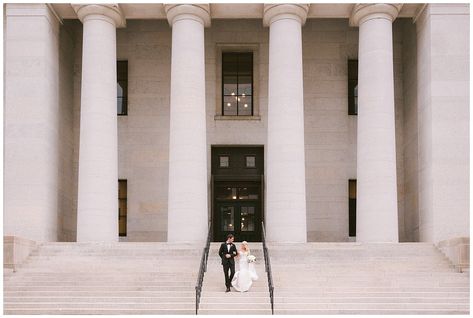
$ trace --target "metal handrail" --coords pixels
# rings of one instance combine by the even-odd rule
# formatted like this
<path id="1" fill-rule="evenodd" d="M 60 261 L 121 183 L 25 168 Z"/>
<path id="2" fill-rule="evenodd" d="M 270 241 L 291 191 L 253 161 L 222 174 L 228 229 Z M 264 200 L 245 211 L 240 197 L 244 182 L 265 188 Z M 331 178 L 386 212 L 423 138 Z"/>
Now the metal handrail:
<path id="1" fill-rule="evenodd" d="M 269 292 L 270 296 L 271 308 L 272 315 L 274 315 L 274 289 L 272 276 L 271 265 L 267 246 L 266 245 L 266 235 L 265 231 L 264 222 L 261 223 L 262 229 L 262 237 L 263 251 L 265 263 L 265 270 L 267 274 Z"/>
<path id="2" fill-rule="evenodd" d="M 198 312 L 200 301 L 204 276 L 204 275 L 207 270 L 207 264 L 209 251 L 210 247 L 211 233 L 211 224 L 209 223 L 207 239 L 205 247 L 204 246 L 203 251 L 201 259 L 197 281 L 195 288 L 196 294 L 196 304 L 195 302 L 196 308 L 196 314 L 197 316 Z"/>

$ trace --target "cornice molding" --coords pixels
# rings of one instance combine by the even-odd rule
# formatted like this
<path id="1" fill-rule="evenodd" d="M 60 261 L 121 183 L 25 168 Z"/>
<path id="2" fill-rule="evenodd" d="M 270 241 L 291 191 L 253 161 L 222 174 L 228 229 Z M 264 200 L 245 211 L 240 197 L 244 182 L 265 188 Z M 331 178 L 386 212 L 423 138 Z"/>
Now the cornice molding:
<path id="1" fill-rule="evenodd" d="M 171 27 L 172 27 L 174 23 L 180 20 L 187 19 L 191 19 L 197 21 L 201 23 L 206 27 L 210 27 L 211 23 L 210 4 L 165 4 L 164 7 L 168 21 Z"/>
<path id="2" fill-rule="evenodd" d="M 126 26 L 126 20 L 123 13 L 118 4 L 71 4 L 78 17 L 83 23 L 88 16 L 95 15 L 101 15 L 105 17 L 110 19 L 114 23 L 116 27 L 120 28 Z"/>
<path id="3" fill-rule="evenodd" d="M 263 13 L 263 26 L 270 26 L 274 22 L 283 19 L 294 19 L 299 21 L 303 25 L 305 24 L 308 12 L 309 12 L 309 4 L 264 4 Z"/>
<path id="4" fill-rule="evenodd" d="M 396 4 L 378 3 L 373 4 L 355 4 L 349 21 L 350 26 L 354 27 L 358 26 L 367 21 L 373 19 L 377 19 L 381 18 L 390 20 L 392 22 L 396 19 L 403 5 L 404 4 Z"/>

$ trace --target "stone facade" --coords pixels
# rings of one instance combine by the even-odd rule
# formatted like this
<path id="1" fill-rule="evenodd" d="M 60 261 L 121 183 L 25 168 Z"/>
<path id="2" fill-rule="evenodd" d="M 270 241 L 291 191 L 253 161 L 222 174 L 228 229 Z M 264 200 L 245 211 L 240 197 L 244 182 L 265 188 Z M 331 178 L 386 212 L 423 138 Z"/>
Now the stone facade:
<path id="1" fill-rule="evenodd" d="M 79 157 L 81 129 L 81 105 L 83 65 L 83 24 L 76 18 L 60 18 L 52 6 L 15 4 L 6 6 L 5 141 L 5 235 L 19 236 L 39 241 L 77 241 Z M 395 168 L 397 199 L 398 240 L 438 242 L 469 235 L 468 196 L 468 65 L 469 5 L 432 5 L 419 5 L 408 13 L 402 10 L 392 26 L 395 139 Z M 350 15 L 313 18 L 312 6 L 302 27 L 303 121 L 307 241 L 348 242 L 348 179 L 357 179 L 357 148 L 358 116 L 348 115 L 347 60 L 359 58 L 359 28 L 349 24 Z M 168 241 L 171 90 L 173 47 L 173 30 L 165 17 L 157 19 L 127 18 L 126 25 L 116 28 L 116 60 L 128 60 L 128 115 L 117 118 L 118 178 L 128 180 L 128 236 L 122 241 Z M 266 153 L 268 144 L 268 110 L 270 30 L 263 22 L 262 17 L 213 19 L 204 30 L 205 104 L 207 187 L 206 192 L 210 193 L 210 151 L 212 145 L 263 145 Z M 254 115 L 250 118 L 229 118 L 221 115 L 221 51 L 230 50 L 250 50 L 254 52 Z M 35 86 L 45 75 L 50 85 Z M 21 55 L 16 52 L 34 52 L 39 56 Z M 265 216 L 268 223 L 272 212 L 267 209 Z M 17 13 L 22 11 L 36 13 L 32 16 Z M 43 108 L 33 107 L 39 99 Z M 18 26 L 26 20 L 28 28 Z M 265 170 L 269 160 L 265 155 Z"/>

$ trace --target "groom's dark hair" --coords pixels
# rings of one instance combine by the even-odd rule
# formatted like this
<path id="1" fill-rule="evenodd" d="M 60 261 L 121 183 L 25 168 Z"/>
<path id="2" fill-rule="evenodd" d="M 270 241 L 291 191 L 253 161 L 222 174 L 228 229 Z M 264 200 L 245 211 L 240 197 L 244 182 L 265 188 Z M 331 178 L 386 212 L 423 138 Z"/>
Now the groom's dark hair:
<path id="1" fill-rule="evenodd" d="M 227 236 L 227 240 L 231 238 L 234 238 L 234 235 L 232 234 L 228 234 Z"/>

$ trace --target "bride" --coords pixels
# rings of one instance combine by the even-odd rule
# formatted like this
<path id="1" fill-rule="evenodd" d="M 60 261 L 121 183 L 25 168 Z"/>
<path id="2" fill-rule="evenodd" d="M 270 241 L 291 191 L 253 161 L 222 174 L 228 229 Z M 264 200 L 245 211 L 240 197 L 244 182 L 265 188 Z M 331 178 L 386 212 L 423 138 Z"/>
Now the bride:
<path id="1" fill-rule="evenodd" d="M 254 263 L 249 263 L 247 258 L 250 254 L 250 250 L 246 241 L 243 241 L 238 251 L 239 267 L 239 271 L 236 272 L 232 281 L 232 285 L 237 291 L 244 292 L 249 290 L 252 284 L 252 282 L 258 279 L 258 277 L 254 267 Z"/>

